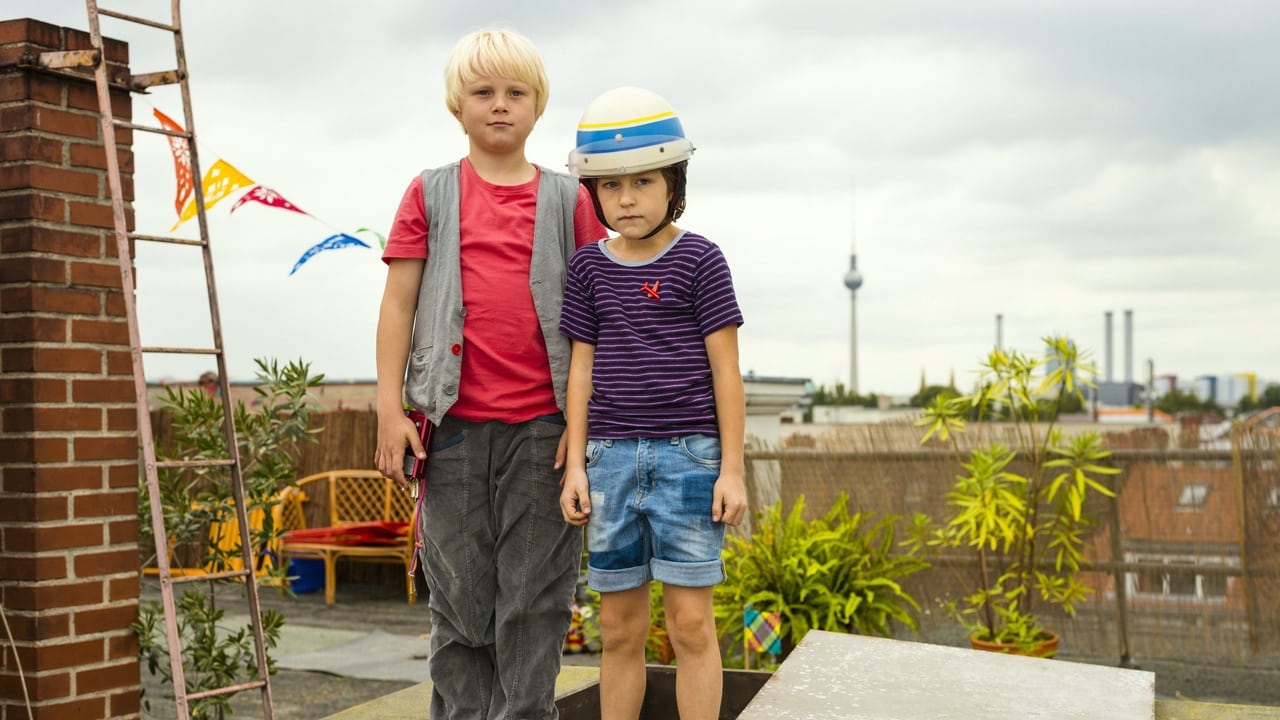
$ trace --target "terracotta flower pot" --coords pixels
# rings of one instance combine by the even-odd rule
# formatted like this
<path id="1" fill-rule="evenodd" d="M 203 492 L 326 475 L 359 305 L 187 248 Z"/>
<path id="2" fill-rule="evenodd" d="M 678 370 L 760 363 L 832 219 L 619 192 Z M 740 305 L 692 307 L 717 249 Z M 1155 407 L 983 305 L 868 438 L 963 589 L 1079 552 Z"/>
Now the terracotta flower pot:
<path id="1" fill-rule="evenodd" d="M 1059 646 L 1060 637 L 1057 633 L 1045 630 L 1047 637 L 1029 649 L 1023 649 L 1013 644 L 980 639 L 976 633 L 970 636 L 971 647 L 977 650 L 1046 658 L 1055 656 Z"/>

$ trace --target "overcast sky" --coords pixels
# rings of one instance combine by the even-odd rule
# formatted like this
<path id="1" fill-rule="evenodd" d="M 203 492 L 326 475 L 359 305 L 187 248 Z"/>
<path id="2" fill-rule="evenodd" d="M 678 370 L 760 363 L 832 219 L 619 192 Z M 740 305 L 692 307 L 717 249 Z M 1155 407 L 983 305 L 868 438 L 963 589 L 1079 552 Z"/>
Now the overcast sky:
<path id="1" fill-rule="evenodd" d="M 1005 345 L 1037 352 L 1041 335 L 1068 334 L 1103 364 L 1104 311 L 1115 311 L 1114 376 L 1124 378 L 1123 310 L 1134 310 L 1133 372 L 1189 376 L 1249 372 L 1280 382 L 1280 4 L 1269 2 L 1093 1 L 775 2 L 484 2 L 223 0 L 185 3 L 184 21 L 201 161 L 225 160 L 320 219 L 248 204 L 229 216 L 230 200 L 209 211 L 224 334 L 232 380 L 252 378 L 254 357 L 303 358 L 334 380 L 374 377 L 374 330 L 385 270 L 376 250 L 344 249 L 316 255 L 291 278 L 288 271 L 306 249 L 336 231 L 387 230 L 405 184 L 421 170 L 465 155 L 466 140 L 443 105 L 442 67 L 456 38 L 476 28 L 505 27 L 527 34 L 542 51 L 551 81 L 550 105 L 527 144 L 529 160 L 563 170 L 581 111 L 593 97 L 618 84 L 648 87 L 671 101 L 698 150 L 690 165 L 689 209 L 680 224 L 717 242 L 728 257 L 746 320 L 741 332 L 742 370 L 827 384 L 849 381 L 850 294 L 842 282 L 854 247 L 865 282 L 857 297 L 859 390 L 910 395 L 924 371 L 930 383 L 965 382 L 995 341 L 995 315 L 1003 313 Z M 183 345 L 207 342 L 208 322 L 197 256 L 188 249 L 141 247 L 137 272 L 144 344 Z M 172 165 L 164 139 L 139 133 L 135 139 L 138 230 L 163 234 L 174 221 Z M 164 34 L 103 19 L 104 33 L 130 41 L 134 73 L 171 68 L 171 45 Z M 87 28 L 78 0 L 5 0 L 4 14 Z M 194 378 L 206 361 L 147 356 L 149 377 Z M 181 118 L 176 89 L 135 97 L 134 117 L 149 119 L 153 106 Z M 165 18 L 167 0 L 117 0 L 105 6 Z"/>

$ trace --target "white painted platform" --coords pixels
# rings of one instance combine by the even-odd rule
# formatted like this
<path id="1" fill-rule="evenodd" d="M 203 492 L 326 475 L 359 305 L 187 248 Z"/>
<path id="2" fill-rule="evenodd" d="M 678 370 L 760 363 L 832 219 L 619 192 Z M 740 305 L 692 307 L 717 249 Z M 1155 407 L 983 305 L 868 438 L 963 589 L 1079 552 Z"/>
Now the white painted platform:
<path id="1" fill-rule="evenodd" d="M 1055 660 L 1021 657 L 937 645 L 816 631 L 809 632 L 743 711 L 737 720 L 970 720 L 984 718 L 1018 718 L 1022 720 L 1155 720 L 1154 673 Z"/>

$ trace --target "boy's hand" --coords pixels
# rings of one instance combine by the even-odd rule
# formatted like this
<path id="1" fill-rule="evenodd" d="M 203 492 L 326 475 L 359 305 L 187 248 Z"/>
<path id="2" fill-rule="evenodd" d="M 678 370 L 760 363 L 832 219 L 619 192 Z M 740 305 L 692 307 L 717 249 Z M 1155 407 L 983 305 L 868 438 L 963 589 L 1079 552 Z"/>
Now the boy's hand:
<path id="1" fill-rule="evenodd" d="M 744 483 L 741 475 L 729 475 L 721 474 L 715 484 L 713 494 L 712 519 L 716 522 L 722 522 L 731 526 L 736 526 L 741 523 L 745 516 L 747 509 L 747 501 Z"/>
<path id="2" fill-rule="evenodd" d="M 396 481 L 402 490 L 409 490 L 409 483 L 403 472 L 406 447 L 411 448 L 417 458 L 425 459 L 426 453 L 419 439 L 416 426 L 402 413 L 394 415 L 379 413 L 378 420 L 378 436 L 374 459 L 376 468 L 385 476 Z"/>
<path id="3" fill-rule="evenodd" d="M 560 506 L 565 522 L 571 525 L 578 526 L 585 525 L 588 521 L 591 510 L 590 504 L 588 479 L 584 470 L 566 470 L 561 481 L 563 487 L 560 499 Z"/>

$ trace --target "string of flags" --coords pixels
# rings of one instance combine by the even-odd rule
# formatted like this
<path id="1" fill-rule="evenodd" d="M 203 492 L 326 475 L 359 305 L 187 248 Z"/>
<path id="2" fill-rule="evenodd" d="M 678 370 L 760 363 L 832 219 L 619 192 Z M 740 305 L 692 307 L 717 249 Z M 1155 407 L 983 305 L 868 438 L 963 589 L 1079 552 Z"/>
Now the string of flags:
<path id="1" fill-rule="evenodd" d="M 267 207 L 297 213 L 328 225 L 311 213 L 304 210 L 273 189 L 257 183 L 224 159 L 218 158 L 201 177 L 204 206 L 207 211 L 229 197 L 247 188 L 231 206 L 229 215 L 247 203 L 257 203 Z M 194 178 L 188 142 L 185 138 L 171 135 L 168 138 L 173 161 L 176 182 L 175 209 L 179 217 L 171 232 L 198 213 L 194 193 Z M 304 251 L 288 274 L 294 275 L 302 265 L 321 252 L 352 247 L 361 247 L 369 249 L 373 246 L 356 236 L 363 233 L 375 236 L 381 248 L 386 246 L 385 235 L 363 226 L 352 233 L 335 232 Z M 161 126 L 174 132 L 184 132 L 182 126 L 159 110 L 154 108 L 154 114 Z"/>

